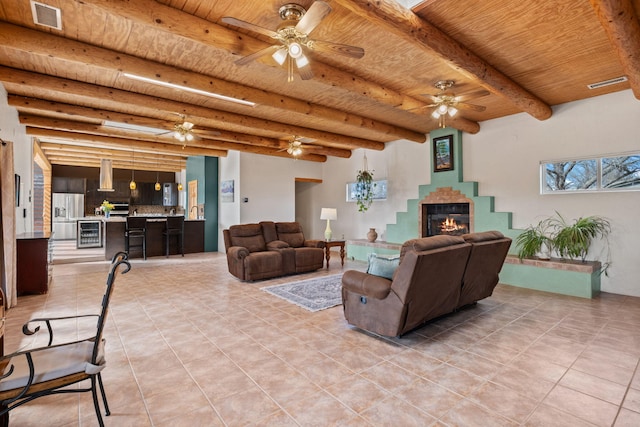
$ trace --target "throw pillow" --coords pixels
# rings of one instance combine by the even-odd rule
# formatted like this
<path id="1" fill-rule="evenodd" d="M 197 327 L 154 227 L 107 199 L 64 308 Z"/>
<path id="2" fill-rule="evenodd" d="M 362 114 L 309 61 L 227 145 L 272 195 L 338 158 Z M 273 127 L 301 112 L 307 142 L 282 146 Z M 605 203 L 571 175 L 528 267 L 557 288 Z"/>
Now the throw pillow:
<path id="1" fill-rule="evenodd" d="M 379 255 L 375 253 L 371 253 L 368 257 L 368 264 L 367 273 L 373 275 L 383 277 L 391 280 L 396 269 L 398 267 L 400 258 L 399 255 L 391 256 L 387 256 Z"/>

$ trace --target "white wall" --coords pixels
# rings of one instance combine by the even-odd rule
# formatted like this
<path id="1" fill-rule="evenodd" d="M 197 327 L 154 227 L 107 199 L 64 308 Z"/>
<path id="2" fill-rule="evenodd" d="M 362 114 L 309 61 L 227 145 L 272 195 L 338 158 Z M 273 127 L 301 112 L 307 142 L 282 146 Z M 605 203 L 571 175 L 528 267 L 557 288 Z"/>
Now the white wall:
<path id="1" fill-rule="evenodd" d="M 322 167 L 321 163 L 245 153 L 230 152 L 226 158 L 220 158 L 220 181 L 234 179 L 234 185 L 235 195 L 233 203 L 219 203 L 219 251 L 225 252 L 222 230 L 234 224 L 247 223 L 254 223 L 267 220 L 276 221 L 292 221 L 296 220 L 295 183 L 295 178 L 309 178 L 318 179 L 322 178 Z M 305 235 L 310 236 L 305 229 Z M 244 202 L 245 197 L 248 201 Z"/>
<path id="2" fill-rule="evenodd" d="M 15 109 L 7 104 L 7 92 L 0 83 L 0 138 L 6 141 L 12 141 L 14 145 L 14 172 L 21 176 L 21 197 L 20 206 L 16 208 L 16 233 L 20 233 L 33 231 L 33 205 L 31 196 L 33 192 L 33 164 L 32 145 L 31 138 L 26 135 L 25 131 L 25 127 L 19 124 L 18 114 Z M 26 208 L 26 218 L 22 214 Z"/>
<path id="3" fill-rule="evenodd" d="M 384 151 L 378 151 L 358 149 L 354 151 L 350 159 L 330 158 L 323 166 L 323 184 L 313 189 L 318 207 L 333 207 L 337 208 L 338 219 L 331 223 L 334 238 L 357 239 L 364 239 L 370 228 L 376 228 L 380 240 L 385 240 L 386 225 L 396 221 L 396 211 L 406 211 L 407 200 L 418 197 L 418 185 L 430 183 L 430 169 L 429 144 L 406 141 L 388 143 Z M 374 201 L 367 212 L 359 212 L 355 202 L 346 202 L 346 184 L 355 181 L 357 171 L 363 168 L 363 158 L 366 153 L 368 168 L 373 171 L 374 180 L 388 179 L 388 199 L 384 201 Z M 312 235 L 323 237 L 326 221 L 319 220 L 320 208 L 317 208 L 317 218 L 312 231 Z"/>

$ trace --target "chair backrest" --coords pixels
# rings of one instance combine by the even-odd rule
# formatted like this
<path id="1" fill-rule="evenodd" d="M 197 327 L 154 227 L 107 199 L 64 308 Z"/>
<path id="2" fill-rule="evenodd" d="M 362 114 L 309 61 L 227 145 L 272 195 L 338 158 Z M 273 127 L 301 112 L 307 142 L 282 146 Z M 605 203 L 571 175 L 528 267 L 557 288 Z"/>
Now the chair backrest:
<path id="1" fill-rule="evenodd" d="M 223 230 L 226 251 L 233 246 L 245 247 L 251 252 L 266 251 L 266 243 L 263 234 L 261 224 L 241 224 L 231 226 L 227 229 Z"/>
<path id="2" fill-rule="evenodd" d="M 391 289 L 404 304 L 404 324 L 400 333 L 406 332 L 435 317 L 452 312 L 456 308 L 459 298 L 462 279 L 471 249 L 471 244 L 467 243 L 460 237 L 442 235 L 406 241 L 401 250 L 402 258 L 393 278 Z"/>
<path id="3" fill-rule="evenodd" d="M 305 239 L 303 232 L 302 227 L 299 222 L 276 222 L 275 224 L 277 235 L 277 239 L 285 242 L 289 244 L 292 248 L 300 247 L 304 245 Z"/>
<path id="4" fill-rule="evenodd" d="M 472 244 L 472 248 L 463 279 L 459 307 L 470 304 L 490 296 L 499 280 L 499 273 L 502 267 L 511 244 L 512 240 L 498 231 L 488 231 L 463 235 L 464 240 Z"/>
<path id="5" fill-rule="evenodd" d="M 107 277 L 105 293 L 104 293 L 101 305 L 101 311 L 98 318 L 96 335 L 92 357 L 92 362 L 96 362 L 99 356 L 100 346 L 100 342 L 102 339 L 103 332 L 108 312 L 110 300 L 113 292 L 115 280 L 119 274 L 125 274 L 132 268 L 128 260 L 128 254 L 125 252 L 118 252 L 113 256 L 109 273 Z"/>
<path id="6" fill-rule="evenodd" d="M 166 221 L 166 229 L 169 230 L 182 230 L 184 226 L 184 216 L 180 215 L 178 216 L 167 216 Z"/>
<path id="7" fill-rule="evenodd" d="M 145 229 L 146 227 L 146 221 L 147 221 L 146 217 L 138 216 L 128 216 L 126 222 L 126 223 L 127 230 L 134 229 Z"/>

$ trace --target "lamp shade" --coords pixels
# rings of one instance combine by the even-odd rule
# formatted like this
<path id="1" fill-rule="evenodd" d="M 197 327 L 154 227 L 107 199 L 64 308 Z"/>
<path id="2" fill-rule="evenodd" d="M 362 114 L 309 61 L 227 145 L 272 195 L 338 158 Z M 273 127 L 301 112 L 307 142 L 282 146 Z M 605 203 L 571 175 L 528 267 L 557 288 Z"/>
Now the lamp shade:
<path id="1" fill-rule="evenodd" d="M 337 218 L 337 209 L 333 208 L 322 208 L 321 210 L 321 214 L 320 219 L 323 220 L 336 220 Z"/>

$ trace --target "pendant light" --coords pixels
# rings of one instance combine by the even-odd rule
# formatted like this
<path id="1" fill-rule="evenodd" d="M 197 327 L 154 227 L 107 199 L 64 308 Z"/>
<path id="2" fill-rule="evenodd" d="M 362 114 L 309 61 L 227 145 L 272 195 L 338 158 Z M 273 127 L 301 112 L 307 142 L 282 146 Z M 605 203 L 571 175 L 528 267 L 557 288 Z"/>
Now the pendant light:
<path id="1" fill-rule="evenodd" d="M 159 182 L 159 172 L 157 169 L 157 179 L 154 187 L 155 191 L 160 191 L 161 189 L 161 184 Z M 157 157 L 156 159 L 156 167 L 158 170 Z"/>
<path id="2" fill-rule="evenodd" d="M 129 184 L 130 191 L 131 190 L 136 190 L 137 186 L 134 176 L 135 160 L 135 150 L 133 150 L 132 161 L 132 178 Z"/>

